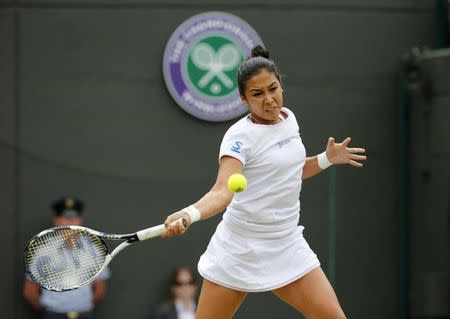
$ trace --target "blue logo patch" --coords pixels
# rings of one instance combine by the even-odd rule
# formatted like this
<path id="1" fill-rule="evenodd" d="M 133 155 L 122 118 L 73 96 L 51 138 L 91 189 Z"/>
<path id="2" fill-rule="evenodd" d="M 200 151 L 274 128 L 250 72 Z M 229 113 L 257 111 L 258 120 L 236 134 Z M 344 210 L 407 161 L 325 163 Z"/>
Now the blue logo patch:
<path id="1" fill-rule="evenodd" d="M 289 143 L 291 138 L 289 138 L 284 140 L 283 140 L 277 143 L 279 147 L 280 148 Z"/>
<path id="2" fill-rule="evenodd" d="M 238 141 L 236 141 L 231 148 L 231 150 L 237 153 L 241 153 L 241 150 L 242 142 Z"/>

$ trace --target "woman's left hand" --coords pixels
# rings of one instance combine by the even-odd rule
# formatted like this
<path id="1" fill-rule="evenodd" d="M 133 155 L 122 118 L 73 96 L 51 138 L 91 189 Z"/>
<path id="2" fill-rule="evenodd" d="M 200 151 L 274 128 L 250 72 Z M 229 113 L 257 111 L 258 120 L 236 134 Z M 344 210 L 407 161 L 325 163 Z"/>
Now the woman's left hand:
<path id="1" fill-rule="evenodd" d="M 346 138 L 343 142 L 339 143 L 335 143 L 335 139 L 333 137 L 329 137 L 326 149 L 326 154 L 329 161 L 334 164 L 349 164 L 356 167 L 361 167 L 364 165 L 360 161 L 366 160 L 366 156 L 358 154 L 365 153 L 365 148 L 352 148 L 348 147 L 349 142 L 350 144 L 351 139 L 350 137 Z"/>

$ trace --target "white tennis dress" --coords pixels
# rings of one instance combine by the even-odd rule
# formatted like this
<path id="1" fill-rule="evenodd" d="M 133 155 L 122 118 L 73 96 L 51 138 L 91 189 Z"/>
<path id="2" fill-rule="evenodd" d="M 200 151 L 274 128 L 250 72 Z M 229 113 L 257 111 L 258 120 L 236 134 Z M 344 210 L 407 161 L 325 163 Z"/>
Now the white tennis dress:
<path id="1" fill-rule="evenodd" d="M 294 281 L 320 265 L 319 259 L 302 236 L 303 227 L 298 225 L 300 206 L 299 197 L 302 184 L 301 176 L 306 157 L 306 153 L 299 134 L 299 128 L 294 114 L 288 108 L 283 108 L 283 112 L 288 115 L 286 119 L 274 125 L 262 125 L 254 123 L 246 116 L 230 127 L 224 136 L 220 149 L 219 159 L 226 155 L 237 159 L 243 163 L 243 175 L 247 177 L 248 187 L 243 193 L 236 193 L 211 239 L 206 251 L 201 257 L 198 264 L 199 273 L 208 280 L 233 289 L 249 292 L 269 291 L 283 286 Z"/>

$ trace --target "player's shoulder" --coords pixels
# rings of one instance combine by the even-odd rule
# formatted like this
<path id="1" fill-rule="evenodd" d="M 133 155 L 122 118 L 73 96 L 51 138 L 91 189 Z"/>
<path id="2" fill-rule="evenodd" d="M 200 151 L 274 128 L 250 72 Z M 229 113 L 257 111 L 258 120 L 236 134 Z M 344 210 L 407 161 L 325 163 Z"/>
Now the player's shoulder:
<path id="1" fill-rule="evenodd" d="M 286 113 L 289 119 L 290 118 L 294 120 L 296 120 L 296 117 L 294 112 L 288 108 L 287 107 L 283 107 L 282 110 L 282 112 Z"/>
<path id="2" fill-rule="evenodd" d="M 243 136 L 247 135 L 249 128 L 249 123 L 246 115 L 244 117 L 240 119 L 228 127 L 227 132 L 226 130 L 225 136 L 235 135 L 239 135 Z"/>
<path id="3" fill-rule="evenodd" d="M 245 116 L 238 120 L 229 127 L 228 130 L 239 130 L 243 128 L 248 127 L 249 125 L 248 115 Z"/>
<path id="4" fill-rule="evenodd" d="M 288 121 L 288 127 L 295 127 L 297 130 L 299 127 L 299 123 L 297 118 L 294 112 L 288 108 L 284 107 L 283 106 L 282 112 L 284 112 L 287 116 L 286 120 Z"/>
<path id="5" fill-rule="evenodd" d="M 230 126 L 224 135 L 220 148 L 220 154 L 219 159 L 224 155 L 228 155 L 241 156 L 239 154 L 247 154 L 247 152 L 251 147 L 254 142 L 254 136 L 252 136 L 252 129 L 248 123 L 247 117 L 244 117 L 239 120 Z M 245 160 L 241 157 L 239 157 L 244 164 Z"/>

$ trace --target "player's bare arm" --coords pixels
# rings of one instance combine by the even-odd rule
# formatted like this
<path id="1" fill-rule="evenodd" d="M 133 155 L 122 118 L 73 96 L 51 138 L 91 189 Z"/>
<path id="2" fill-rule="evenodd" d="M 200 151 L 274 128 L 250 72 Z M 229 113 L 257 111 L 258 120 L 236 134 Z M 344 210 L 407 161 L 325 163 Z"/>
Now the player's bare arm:
<path id="1" fill-rule="evenodd" d="M 348 164 L 358 168 L 364 167 L 361 162 L 368 158 L 364 155 L 360 155 L 365 153 L 365 149 L 358 147 L 354 148 L 348 147 L 351 140 L 350 136 L 340 143 L 336 143 L 334 138 L 330 137 L 327 144 L 326 151 L 322 156 L 326 156 L 326 160 L 331 164 Z M 304 180 L 317 174 L 323 171 L 326 166 L 320 165 L 319 158 L 320 154 L 312 157 L 307 157 L 305 163 L 303 170 L 302 177 L 300 177 Z"/>
<path id="2" fill-rule="evenodd" d="M 215 183 L 213 186 L 200 200 L 193 204 L 200 212 L 201 216 L 200 219 L 206 219 L 211 217 L 224 210 L 230 203 L 234 194 L 228 189 L 227 184 L 228 179 L 231 175 L 242 172 L 243 167 L 241 161 L 229 156 L 223 156 L 220 161 L 219 169 Z M 161 237 L 170 237 L 174 235 L 178 235 L 184 233 L 184 231 L 180 225 L 171 225 L 173 221 L 183 217 L 186 220 L 188 228 L 192 222 L 188 213 L 183 209 L 167 217 L 165 223 L 167 230 Z"/>

